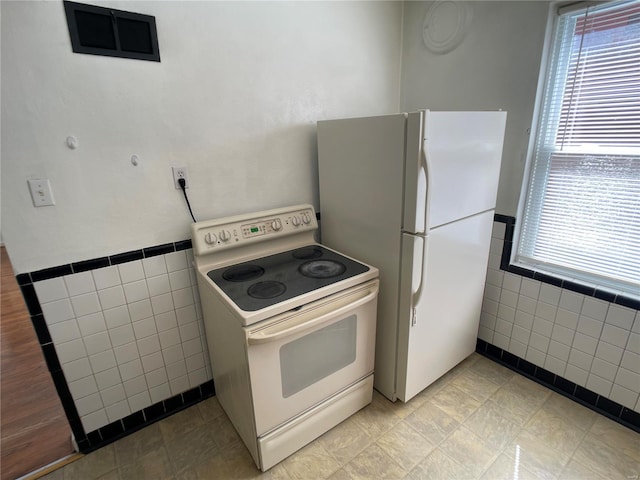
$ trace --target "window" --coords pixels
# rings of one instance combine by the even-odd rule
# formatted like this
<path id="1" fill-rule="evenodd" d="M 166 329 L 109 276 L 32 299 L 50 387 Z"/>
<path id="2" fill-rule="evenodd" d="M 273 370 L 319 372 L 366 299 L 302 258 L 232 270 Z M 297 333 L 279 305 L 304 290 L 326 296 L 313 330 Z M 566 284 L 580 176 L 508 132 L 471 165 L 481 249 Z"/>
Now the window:
<path id="1" fill-rule="evenodd" d="M 530 159 L 528 181 L 523 194 L 514 263 L 519 266 L 588 284 L 637 295 L 640 291 L 640 0 L 626 0 L 603 3 L 574 4 L 558 11 L 550 51 L 532 155 Z"/>
<path id="2" fill-rule="evenodd" d="M 64 5 L 68 24 L 73 52 L 80 53 L 129 58 L 160 62 L 159 50 L 155 20 L 152 16 L 83 4 L 68 1 L 64 1 Z"/>

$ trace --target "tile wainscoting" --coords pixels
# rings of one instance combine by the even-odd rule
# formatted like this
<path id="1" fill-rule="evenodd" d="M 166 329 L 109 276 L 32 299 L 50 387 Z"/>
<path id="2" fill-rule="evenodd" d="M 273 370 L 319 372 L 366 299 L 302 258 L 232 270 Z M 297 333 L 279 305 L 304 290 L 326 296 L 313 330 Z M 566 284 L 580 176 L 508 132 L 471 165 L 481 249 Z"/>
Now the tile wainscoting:
<path id="1" fill-rule="evenodd" d="M 539 382 L 584 404 L 635 430 L 640 432 L 640 301 L 628 296 L 618 295 L 511 265 L 510 260 L 515 218 L 496 215 L 494 225 L 490 257 L 479 331 L 478 352 L 496 360 Z"/>
<path id="2" fill-rule="evenodd" d="M 18 275 L 17 279 L 25 299 L 33 325 L 80 451 L 86 453 L 155 421 L 215 394 L 204 329 L 190 240 L 177 242 Z"/>
<path id="3" fill-rule="evenodd" d="M 187 240 L 55 267 L 17 276 L 33 325 L 80 451 L 87 453 L 209 397 L 215 395 L 192 256 L 191 241 Z M 598 411 L 640 432 L 640 316 L 637 301 L 535 273 L 509 264 L 514 218 L 496 215 L 478 342 L 478 352 Z"/>

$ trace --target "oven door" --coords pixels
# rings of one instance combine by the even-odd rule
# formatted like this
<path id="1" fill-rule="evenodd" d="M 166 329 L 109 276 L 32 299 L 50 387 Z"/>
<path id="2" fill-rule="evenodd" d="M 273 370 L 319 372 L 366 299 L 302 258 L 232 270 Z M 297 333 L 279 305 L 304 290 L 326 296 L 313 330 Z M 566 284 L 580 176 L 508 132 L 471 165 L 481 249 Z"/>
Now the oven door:
<path id="1" fill-rule="evenodd" d="M 373 372 L 378 285 L 377 279 L 309 304 L 295 312 L 287 312 L 264 322 L 260 325 L 246 328 L 247 351 L 257 435 L 261 436 L 346 388 Z"/>

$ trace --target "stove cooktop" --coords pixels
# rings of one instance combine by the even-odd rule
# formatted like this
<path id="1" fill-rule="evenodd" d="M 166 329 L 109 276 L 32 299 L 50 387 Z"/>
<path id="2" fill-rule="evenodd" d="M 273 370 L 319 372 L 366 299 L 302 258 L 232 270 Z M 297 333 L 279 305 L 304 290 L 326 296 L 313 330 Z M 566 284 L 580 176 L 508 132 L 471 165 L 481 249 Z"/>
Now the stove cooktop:
<path id="1" fill-rule="evenodd" d="M 243 311 L 256 311 L 368 271 L 369 267 L 318 245 L 311 245 L 296 249 L 209 271 L 206 275 Z"/>

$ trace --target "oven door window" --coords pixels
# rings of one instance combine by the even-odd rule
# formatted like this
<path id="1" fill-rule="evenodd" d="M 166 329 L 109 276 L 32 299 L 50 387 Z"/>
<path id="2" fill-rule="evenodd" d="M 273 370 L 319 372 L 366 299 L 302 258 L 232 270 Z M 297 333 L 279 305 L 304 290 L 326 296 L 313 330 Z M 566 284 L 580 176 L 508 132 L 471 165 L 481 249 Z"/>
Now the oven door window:
<path id="1" fill-rule="evenodd" d="M 355 361 L 356 357 L 357 321 L 356 315 L 352 315 L 340 321 L 304 336 L 284 345 L 280 349 L 280 366 L 282 389 L 282 397 L 287 398 L 322 379 L 340 370 Z"/>

